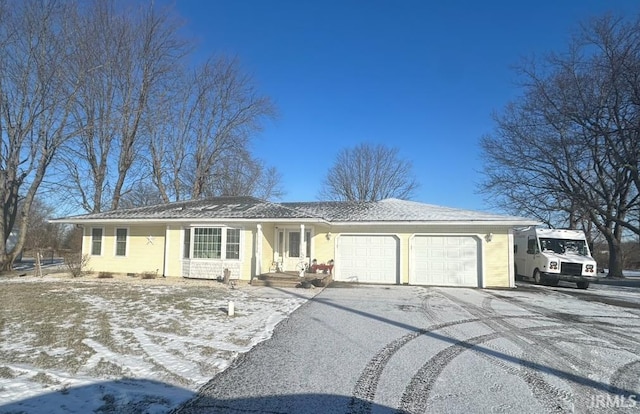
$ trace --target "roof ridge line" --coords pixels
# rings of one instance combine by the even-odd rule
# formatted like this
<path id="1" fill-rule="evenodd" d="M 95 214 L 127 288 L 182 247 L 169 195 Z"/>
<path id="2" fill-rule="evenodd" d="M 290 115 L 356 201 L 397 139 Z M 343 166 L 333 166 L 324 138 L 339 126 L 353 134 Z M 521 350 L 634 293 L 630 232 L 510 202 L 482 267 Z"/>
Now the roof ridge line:
<path id="1" fill-rule="evenodd" d="M 331 221 L 325 217 L 305 210 L 287 206 L 282 203 L 287 203 L 285 202 L 273 202 L 266 200 L 262 200 L 272 205 L 277 205 L 282 208 L 298 213 L 306 214 L 311 216 L 314 218 L 320 219 L 325 221 L 328 223 L 332 222 Z M 299 203 L 297 202 L 291 202 L 294 203 Z"/>

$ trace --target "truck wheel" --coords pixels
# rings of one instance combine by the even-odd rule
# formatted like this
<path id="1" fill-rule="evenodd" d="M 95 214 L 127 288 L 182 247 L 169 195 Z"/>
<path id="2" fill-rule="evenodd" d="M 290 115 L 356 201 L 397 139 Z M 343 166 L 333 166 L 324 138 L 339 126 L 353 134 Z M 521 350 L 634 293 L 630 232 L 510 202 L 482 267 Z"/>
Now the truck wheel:
<path id="1" fill-rule="evenodd" d="M 559 278 L 555 277 L 549 277 L 545 280 L 545 284 L 553 287 L 558 286 L 559 282 Z"/>
<path id="2" fill-rule="evenodd" d="M 580 281 L 582 282 L 577 282 L 577 285 L 578 289 L 587 289 L 589 286 L 589 281 Z"/>
<path id="3" fill-rule="evenodd" d="M 542 278 L 540 273 L 538 269 L 536 269 L 533 275 L 534 283 L 540 285 L 538 284 L 542 284 Z"/>

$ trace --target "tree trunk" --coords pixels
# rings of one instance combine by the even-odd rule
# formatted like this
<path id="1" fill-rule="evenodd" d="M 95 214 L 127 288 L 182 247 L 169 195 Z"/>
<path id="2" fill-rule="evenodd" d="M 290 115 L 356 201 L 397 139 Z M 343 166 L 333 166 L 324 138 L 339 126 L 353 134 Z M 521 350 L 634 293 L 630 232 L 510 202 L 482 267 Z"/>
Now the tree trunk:
<path id="1" fill-rule="evenodd" d="M 14 253 L 0 253 L 0 272 L 8 272 L 12 270 L 15 259 L 16 258 Z"/>
<path id="2" fill-rule="evenodd" d="M 614 239 L 607 241 L 609 249 L 609 262 L 608 273 L 607 277 L 612 278 L 623 278 L 623 256 L 620 242 Z"/>

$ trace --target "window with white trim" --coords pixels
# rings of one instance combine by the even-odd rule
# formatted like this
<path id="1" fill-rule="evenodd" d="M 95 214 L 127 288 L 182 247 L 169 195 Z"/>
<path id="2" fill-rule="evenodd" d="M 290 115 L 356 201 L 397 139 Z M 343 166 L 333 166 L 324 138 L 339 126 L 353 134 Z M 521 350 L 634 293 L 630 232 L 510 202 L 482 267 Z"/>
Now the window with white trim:
<path id="1" fill-rule="evenodd" d="M 102 246 L 103 228 L 91 228 L 91 255 L 98 256 L 102 255 Z"/>
<path id="2" fill-rule="evenodd" d="M 240 229 L 236 229 L 228 228 L 226 231 L 226 259 L 239 259 L 240 255 Z"/>
<path id="3" fill-rule="evenodd" d="M 289 231 L 289 257 L 301 257 L 301 248 L 300 231 Z M 306 247 L 305 251 L 306 257 L 311 257 L 311 231 L 307 230 L 304 234 Z"/>
<path id="4" fill-rule="evenodd" d="M 218 227 L 193 227 L 184 229 L 183 244 L 183 258 L 202 259 L 240 259 L 241 239 L 241 229 L 236 228 Z"/>
<path id="5" fill-rule="evenodd" d="M 191 233 L 191 229 L 187 227 L 184 231 L 183 252 L 183 258 L 187 259 L 190 258 L 190 247 Z"/>
<path id="6" fill-rule="evenodd" d="M 193 227 L 184 229 L 182 258 L 187 259 L 240 259 L 241 251 L 241 229 L 236 229 L 228 227 Z"/>
<path id="7" fill-rule="evenodd" d="M 193 228 L 193 258 L 221 259 L 222 232 L 222 228 Z"/>
<path id="8" fill-rule="evenodd" d="M 115 244 L 116 242 L 115 251 L 115 256 L 126 256 L 127 252 L 128 228 L 116 228 L 115 237 Z"/>
<path id="9" fill-rule="evenodd" d="M 289 257 L 300 257 L 300 232 L 298 231 L 290 231 L 289 234 Z"/>

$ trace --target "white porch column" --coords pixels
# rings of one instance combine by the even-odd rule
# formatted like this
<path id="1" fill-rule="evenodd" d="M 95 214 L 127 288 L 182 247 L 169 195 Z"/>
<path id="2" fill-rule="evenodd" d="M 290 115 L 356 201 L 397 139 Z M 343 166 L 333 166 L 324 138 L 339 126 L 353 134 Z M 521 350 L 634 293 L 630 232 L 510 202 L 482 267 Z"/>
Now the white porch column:
<path id="1" fill-rule="evenodd" d="M 300 228 L 300 233 L 301 237 L 300 246 L 300 252 L 299 257 L 303 260 L 306 256 L 306 251 L 305 230 L 305 225 L 301 223 Z"/>
<path id="2" fill-rule="evenodd" d="M 256 257 L 255 261 L 256 265 L 255 276 L 259 276 L 262 272 L 262 241 L 263 237 L 262 226 L 261 224 L 257 224 L 256 238 L 255 249 L 255 257 Z"/>

